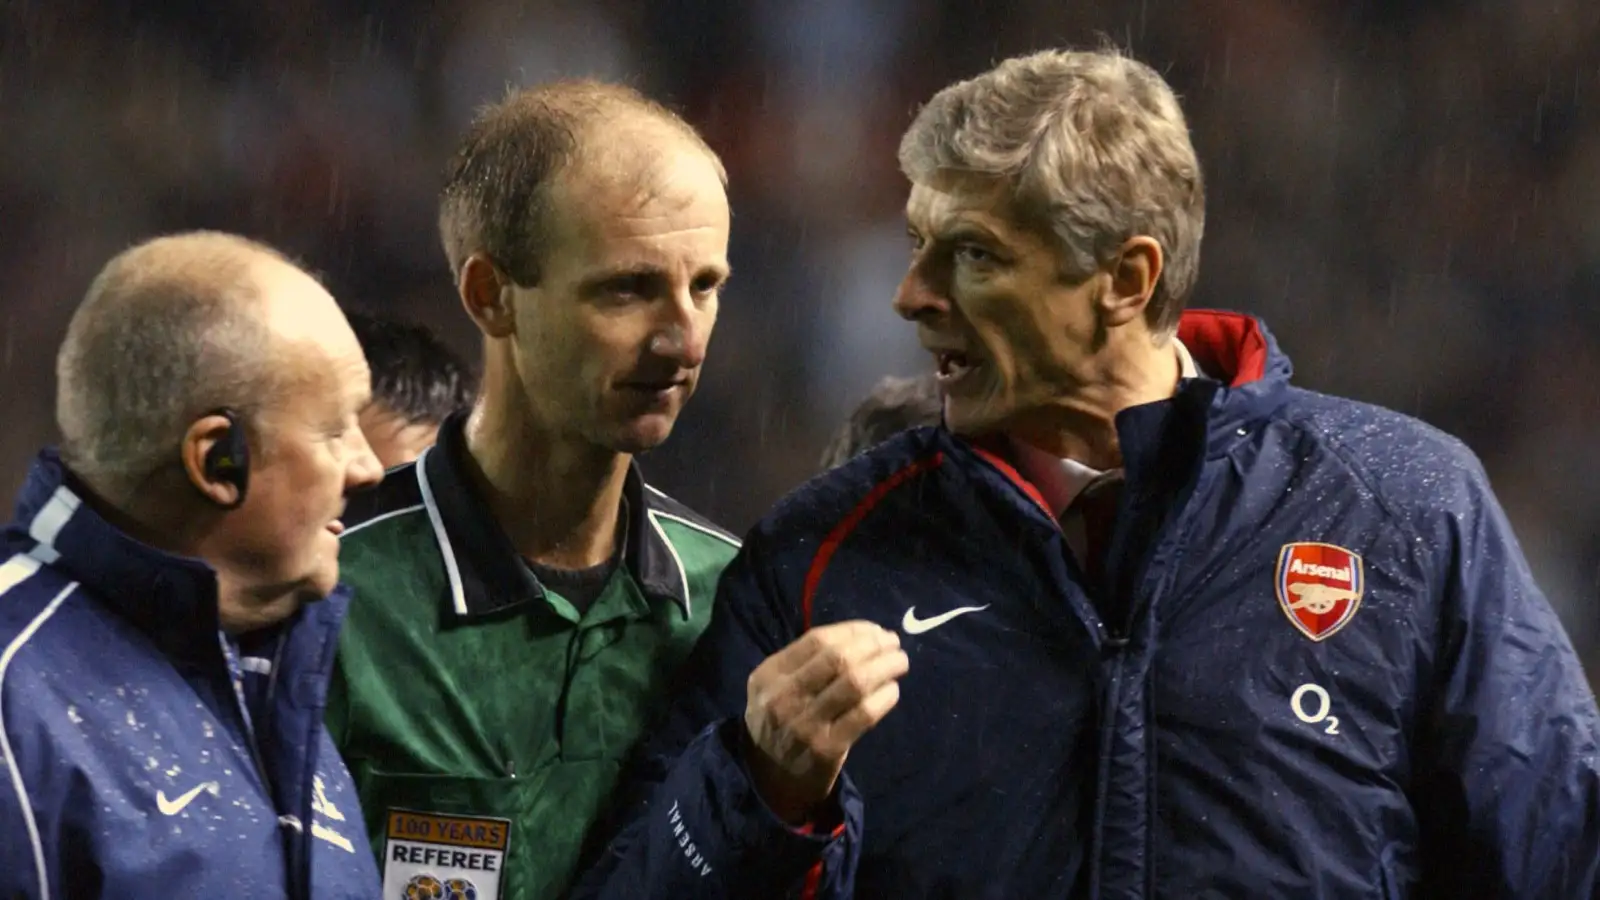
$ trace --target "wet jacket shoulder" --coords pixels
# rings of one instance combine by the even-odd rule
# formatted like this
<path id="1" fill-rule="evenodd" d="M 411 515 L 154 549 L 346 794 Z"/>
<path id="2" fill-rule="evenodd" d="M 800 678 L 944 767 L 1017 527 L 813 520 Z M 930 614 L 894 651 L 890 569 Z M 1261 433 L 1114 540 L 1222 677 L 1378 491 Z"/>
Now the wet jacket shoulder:
<path id="1" fill-rule="evenodd" d="M 281 628 L 230 642 L 217 631 L 215 575 L 200 561 L 163 555 L 119 533 L 92 510 L 51 452 L 36 461 L 4 537 L 0 581 L 0 895 L 23 898 L 212 896 L 363 899 L 377 896 L 377 880 L 349 776 L 321 729 L 321 704 L 345 599 L 339 595 L 307 607 Z"/>
<path id="2" fill-rule="evenodd" d="M 1404 620 L 1415 635 L 1414 692 L 1404 700 L 1414 731 L 1411 775 L 1421 841 L 1411 873 L 1427 894 L 1481 897 L 1592 896 L 1600 887 L 1600 726 L 1590 685 L 1556 614 L 1536 582 L 1478 457 L 1460 441 L 1410 417 L 1377 407 L 1299 391 L 1287 417 L 1348 466 L 1385 516 L 1373 526 L 1393 530 L 1394 558 L 1407 561 L 1403 572 L 1425 581 L 1414 614 Z"/>

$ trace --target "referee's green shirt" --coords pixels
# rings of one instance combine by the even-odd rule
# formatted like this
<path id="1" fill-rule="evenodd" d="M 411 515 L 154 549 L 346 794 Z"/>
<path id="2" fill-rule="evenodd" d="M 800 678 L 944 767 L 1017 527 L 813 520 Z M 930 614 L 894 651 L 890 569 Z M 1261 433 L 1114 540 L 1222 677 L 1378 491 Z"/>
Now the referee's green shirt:
<path id="1" fill-rule="evenodd" d="M 635 466 L 626 483 L 621 562 L 585 610 L 547 588 L 514 550 L 468 479 L 460 416 L 441 428 L 439 443 L 414 464 L 392 470 L 378 488 L 354 500 L 342 543 L 341 580 L 355 589 L 328 700 L 328 726 L 355 780 L 389 897 L 466 896 L 469 883 L 478 900 L 556 898 L 572 879 L 588 828 L 603 813 L 626 757 L 709 619 L 718 575 L 739 547 L 735 538 L 643 483 Z"/>

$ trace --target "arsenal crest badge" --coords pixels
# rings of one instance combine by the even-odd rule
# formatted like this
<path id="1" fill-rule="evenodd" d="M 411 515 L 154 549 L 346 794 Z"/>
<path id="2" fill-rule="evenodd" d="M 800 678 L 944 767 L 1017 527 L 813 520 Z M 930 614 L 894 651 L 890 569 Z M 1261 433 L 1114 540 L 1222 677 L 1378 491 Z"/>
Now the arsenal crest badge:
<path id="1" fill-rule="evenodd" d="M 1338 632 L 1354 617 L 1363 596 L 1364 578 L 1361 557 L 1352 551 L 1335 545 L 1311 542 L 1297 542 L 1284 545 L 1278 560 L 1275 584 L 1278 602 L 1292 624 L 1313 641 L 1322 641 Z"/>

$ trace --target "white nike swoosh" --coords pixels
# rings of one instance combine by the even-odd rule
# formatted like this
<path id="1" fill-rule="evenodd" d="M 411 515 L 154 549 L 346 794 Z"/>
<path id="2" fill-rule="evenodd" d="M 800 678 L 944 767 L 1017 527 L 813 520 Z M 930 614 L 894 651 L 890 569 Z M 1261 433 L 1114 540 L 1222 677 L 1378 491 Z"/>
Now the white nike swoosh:
<path id="1" fill-rule="evenodd" d="M 168 800 L 162 791 L 158 790 L 156 799 L 159 811 L 164 815 L 173 816 L 181 812 L 202 792 L 209 792 L 215 797 L 221 786 L 215 781 L 203 783 L 172 800 Z"/>
<path id="2" fill-rule="evenodd" d="M 915 616 L 915 606 L 907 609 L 901 623 L 903 630 L 909 634 L 920 634 L 942 625 L 959 616 L 969 613 L 988 609 L 989 603 L 982 606 L 956 608 L 942 614 L 921 620 Z"/>

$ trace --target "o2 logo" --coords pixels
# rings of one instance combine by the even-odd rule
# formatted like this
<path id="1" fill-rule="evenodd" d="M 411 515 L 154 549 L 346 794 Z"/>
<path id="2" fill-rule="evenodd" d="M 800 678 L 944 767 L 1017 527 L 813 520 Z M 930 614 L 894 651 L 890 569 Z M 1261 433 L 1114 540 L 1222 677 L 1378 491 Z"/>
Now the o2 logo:
<path id="1" fill-rule="evenodd" d="M 1324 724 L 1324 733 L 1331 735 L 1339 735 L 1339 717 L 1331 715 L 1331 698 L 1326 689 L 1314 683 L 1306 683 L 1298 687 L 1293 693 L 1290 700 L 1291 709 L 1296 717 L 1304 723 L 1313 725 Z"/>

